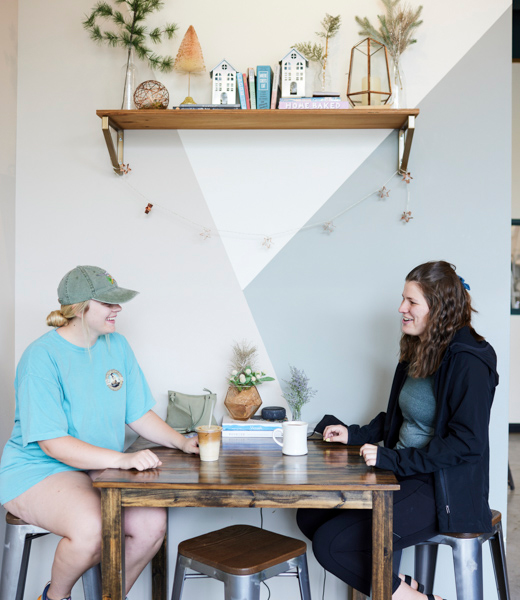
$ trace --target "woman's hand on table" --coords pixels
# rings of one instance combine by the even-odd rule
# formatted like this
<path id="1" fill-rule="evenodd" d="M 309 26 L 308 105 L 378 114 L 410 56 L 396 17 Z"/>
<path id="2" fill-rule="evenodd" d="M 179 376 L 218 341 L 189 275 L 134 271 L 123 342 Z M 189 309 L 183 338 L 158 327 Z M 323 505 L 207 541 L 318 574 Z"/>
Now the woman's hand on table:
<path id="1" fill-rule="evenodd" d="M 347 427 L 337 424 L 339 425 L 330 425 L 326 427 L 323 433 L 323 437 L 324 441 L 329 442 L 340 442 L 347 445 L 348 439 L 348 431 Z"/>
<path id="2" fill-rule="evenodd" d="M 199 454 L 198 437 L 195 436 L 186 438 L 184 442 L 179 448 L 184 452 L 188 454 Z"/>
<path id="3" fill-rule="evenodd" d="M 364 444 L 360 449 L 360 456 L 362 456 L 367 466 L 375 466 L 377 461 L 378 446 L 370 444 Z"/>
<path id="4" fill-rule="evenodd" d="M 139 471 L 142 471 L 156 468 L 162 465 L 161 461 L 155 453 L 148 449 L 147 449 L 136 452 L 126 453 L 122 453 L 119 463 L 117 467 L 124 470 L 135 469 Z"/>

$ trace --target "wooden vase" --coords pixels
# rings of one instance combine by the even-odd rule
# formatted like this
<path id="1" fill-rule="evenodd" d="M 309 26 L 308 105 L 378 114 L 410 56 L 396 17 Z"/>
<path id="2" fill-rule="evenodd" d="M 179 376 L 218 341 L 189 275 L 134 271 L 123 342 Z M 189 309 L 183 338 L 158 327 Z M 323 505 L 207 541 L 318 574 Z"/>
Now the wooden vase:
<path id="1" fill-rule="evenodd" d="M 262 403 L 260 396 L 256 387 L 254 385 L 250 388 L 240 391 L 234 386 L 229 386 L 224 403 L 231 417 L 236 420 L 245 421 L 252 417 L 255 414 Z"/>

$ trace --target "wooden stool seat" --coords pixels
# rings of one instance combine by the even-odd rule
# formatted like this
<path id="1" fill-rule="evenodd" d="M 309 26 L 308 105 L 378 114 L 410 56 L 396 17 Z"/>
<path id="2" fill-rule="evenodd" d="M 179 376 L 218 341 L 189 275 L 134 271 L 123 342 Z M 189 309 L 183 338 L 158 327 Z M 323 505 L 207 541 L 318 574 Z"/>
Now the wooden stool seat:
<path id="1" fill-rule="evenodd" d="M 443 533 L 443 535 L 447 537 L 451 537 L 459 539 L 472 539 L 477 538 L 483 534 L 482 532 L 478 533 L 456 533 L 450 532 L 452 533 Z M 494 530 L 500 522 L 502 517 L 500 512 L 495 510 L 491 510 L 492 516 L 492 526 Z"/>
<path id="2" fill-rule="evenodd" d="M 6 523 L 10 525 L 22 526 L 23 525 L 28 525 L 28 523 L 17 517 L 8 512 L 7 511 L 6 518 Z"/>
<path id="3" fill-rule="evenodd" d="M 248 525 L 234 525 L 183 541 L 179 545 L 171 600 L 181 600 L 184 583 L 189 578 L 207 577 L 224 582 L 225 600 L 260 600 L 260 584 L 265 580 L 281 575 L 297 577 L 302 600 L 311 600 L 305 542 L 269 531 Z M 196 573 L 187 573 L 188 569 Z"/>
<path id="4" fill-rule="evenodd" d="M 300 540 L 292 538 L 269 531 L 246 525 L 234 525 L 184 541 L 179 544 L 179 554 L 231 574 L 238 575 L 250 575 L 258 572 L 306 553 L 306 543 Z"/>

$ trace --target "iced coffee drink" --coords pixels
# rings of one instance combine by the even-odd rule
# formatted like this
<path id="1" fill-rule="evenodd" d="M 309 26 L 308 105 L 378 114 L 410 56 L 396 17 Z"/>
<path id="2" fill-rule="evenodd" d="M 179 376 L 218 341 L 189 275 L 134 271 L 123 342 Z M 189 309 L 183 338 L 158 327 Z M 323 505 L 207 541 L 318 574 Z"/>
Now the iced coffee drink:
<path id="1" fill-rule="evenodd" d="M 200 455 L 200 460 L 205 461 L 218 461 L 220 448 L 222 427 L 218 426 L 199 426 L 195 428 L 198 436 Z"/>

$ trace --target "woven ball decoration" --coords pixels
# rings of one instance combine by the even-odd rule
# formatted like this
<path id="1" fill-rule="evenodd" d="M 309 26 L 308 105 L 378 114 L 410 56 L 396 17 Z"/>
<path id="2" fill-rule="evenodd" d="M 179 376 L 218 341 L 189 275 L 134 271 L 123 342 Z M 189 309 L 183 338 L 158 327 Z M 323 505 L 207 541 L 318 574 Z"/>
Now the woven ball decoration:
<path id="1" fill-rule="evenodd" d="M 134 95 L 134 100 L 135 104 L 138 109 L 167 109 L 169 102 L 169 94 L 164 85 L 157 81 L 153 80 L 149 80 L 140 84 L 136 89 Z"/>

